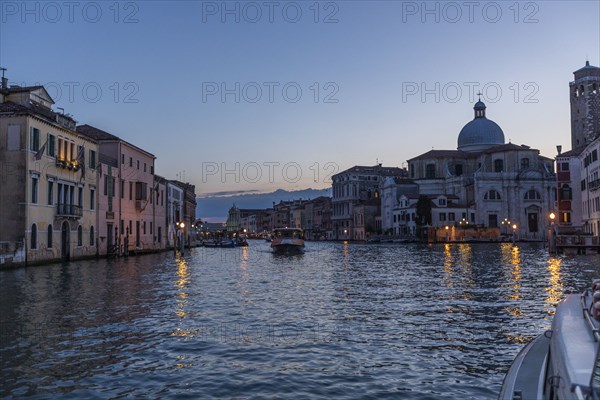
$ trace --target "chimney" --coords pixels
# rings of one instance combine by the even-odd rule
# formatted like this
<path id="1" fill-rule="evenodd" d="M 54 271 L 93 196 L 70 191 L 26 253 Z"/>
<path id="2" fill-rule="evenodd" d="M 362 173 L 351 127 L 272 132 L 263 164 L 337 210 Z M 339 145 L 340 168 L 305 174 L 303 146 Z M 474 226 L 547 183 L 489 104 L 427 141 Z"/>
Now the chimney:
<path id="1" fill-rule="evenodd" d="M 558 154 L 559 155 L 560 155 L 562 150 L 562 146 L 561 145 L 557 145 L 556 147 Z"/>
<path id="2" fill-rule="evenodd" d="M 2 91 L 6 91 L 8 88 L 8 79 L 4 77 L 4 74 L 6 70 L 6 68 L 4 68 L 0 67 L 0 70 L 2 74 L 1 81 L 1 89 Z"/>

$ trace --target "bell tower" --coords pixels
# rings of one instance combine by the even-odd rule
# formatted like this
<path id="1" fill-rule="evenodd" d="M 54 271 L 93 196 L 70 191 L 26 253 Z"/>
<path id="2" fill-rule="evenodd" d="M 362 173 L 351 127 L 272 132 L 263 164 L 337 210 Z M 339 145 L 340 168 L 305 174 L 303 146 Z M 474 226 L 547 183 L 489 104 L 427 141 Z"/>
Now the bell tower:
<path id="1" fill-rule="evenodd" d="M 600 67 L 591 66 L 587 60 L 586 65 L 582 68 L 574 72 L 574 81 L 569 83 L 570 91 L 571 123 L 571 144 L 573 149 L 583 146 L 589 143 L 600 136 Z"/>

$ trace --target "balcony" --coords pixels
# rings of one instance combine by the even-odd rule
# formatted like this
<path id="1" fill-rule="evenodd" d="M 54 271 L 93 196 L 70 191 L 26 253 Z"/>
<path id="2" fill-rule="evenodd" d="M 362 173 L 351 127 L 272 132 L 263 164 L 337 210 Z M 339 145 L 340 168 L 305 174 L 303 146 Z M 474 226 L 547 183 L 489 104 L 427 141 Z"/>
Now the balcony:
<path id="1" fill-rule="evenodd" d="M 58 204 L 57 207 L 57 214 L 55 214 L 59 217 L 74 218 L 80 218 L 82 215 L 82 207 L 76 205 L 70 204 Z"/>
<path id="2" fill-rule="evenodd" d="M 596 179 L 588 183 L 588 190 L 590 191 L 594 191 L 600 188 L 600 179 Z"/>

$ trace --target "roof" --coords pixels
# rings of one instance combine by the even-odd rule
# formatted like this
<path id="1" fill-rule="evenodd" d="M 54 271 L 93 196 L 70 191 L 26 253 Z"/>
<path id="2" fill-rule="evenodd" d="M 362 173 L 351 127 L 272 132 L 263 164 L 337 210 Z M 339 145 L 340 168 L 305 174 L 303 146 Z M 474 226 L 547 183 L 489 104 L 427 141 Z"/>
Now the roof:
<path id="1" fill-rule="evenodd" d="M 336 174 L 334 176 L 351 173 L 356 173 L 375 174 L 381 176 L 406 176 L 407 172 L 406 169 L 401 168 L 397 167 L 384 167 L 380 164 L 373 166 L 355 166 L 343 171 Z"/>
<path id="2" fill-rule="evenodd" d="M 421 159 L 427 159 L 448 158 L 452 158 L 463 159 L 477 156 L 474 153 L 461 151 L 462 150 L 431 150 L 407 161 L 411 161 Z"/>
<path id="3" fill-rule="evenodd" d="M 37 85 L 33 86 L 22 86 L 24 87 L 18 86 L 12 86 L 8 88 L 8 92 L 9 94 L 16 93 L 29 92 L 41 89 L 45 90 L 44 86 L 40 85 Z"/>
<path id="4" fill-rule="evenodd" d="M 100 142 L 105 141 L 119 141 L 124 143 L 148 155 L 153 158 L 157 158 L 153 154 L 114 135 L 102 130 L 92 126 L 86 124 L 82 125 L 78 125 L 76 129 L 78 133 L 96 140 Z"/>
<path id="5" fill-rule="evenodd" d="M 75 126 L 75 120 L 70 116 L 54 112 L 49 108 L 38 104 L 34 102 L 30 102 L 27 106 L 9 101 L 0 104 L 0 114 L 32 115 L 46 120 L 50 123 L 61 126 L 65 129 L 69 129 L 67 127 L 57 121 L 58 117 L 70 122 Z"/>
<path id="6" fill-rule="evenodd" d="M 585 146 L 580 146 L 580 147 L 558 154 L 557 157 L 576 157 L 580 155 L 583 151 L 585 148 Z"/>
<path id="7" fill-rule="evenodd" d="M 528 150 L 539 151 L 528 146 L 524 145 L 518 145 L 508 142 L 510 143 L 498 145 L 482 151 L 484 153 L 500 152 L 507 151 L 523 151 Z"/>
<path id="8" fill-rule="evenodd" d="M 77 132 L 100 141 L 107 140 L 120 140 L 120 138 L 107 132 L 91 126 L 86 124 L 77 126 Z"/>

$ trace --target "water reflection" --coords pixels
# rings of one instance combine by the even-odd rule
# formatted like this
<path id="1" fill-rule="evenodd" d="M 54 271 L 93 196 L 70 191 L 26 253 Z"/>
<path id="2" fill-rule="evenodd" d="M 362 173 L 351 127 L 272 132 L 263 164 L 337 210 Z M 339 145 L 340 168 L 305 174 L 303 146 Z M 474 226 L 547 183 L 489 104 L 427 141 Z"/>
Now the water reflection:
<path id="1" fill-rule="evenodd" d="M 564 294 L 564 288 L 561 281 L 561 259 L 556 257 L 551 257 L 548 261 L 549 285 L 546 289 L 546 303 L 549 315 L 554 315 L 556 305 L 562 298 Z"/>
<path id="2" fill-rule="evenodd" d="M 271 255 L 268 244 L 260 240 L 245 248 L 190 252 L 183 260 L 169 254 L 110 261 L 85 261 L 64 267 L 52 266 L 0 272 L 0 288 L 4 301 L 0 303 L 0 397 L 141 398 L 235 398 L 241 393 L 250 398 L 274 398 L 290 392 L 297 397 L 354 399 L 359 392 L 363 397 L 424 399 L 441 398 L 495 398 L 505 372 L 524 342 L 548 328 L 548 313 L 567 292 L 579 291 L 600 273 L 600 255 L 590 255 L 573 258 L 552 258 L 541 245 L 510 244 L 370 245 L 347 243 L 327 243 L 307 244 L 306 256 Z M 45 314 L 55 326 L 35 326 Z"/>

